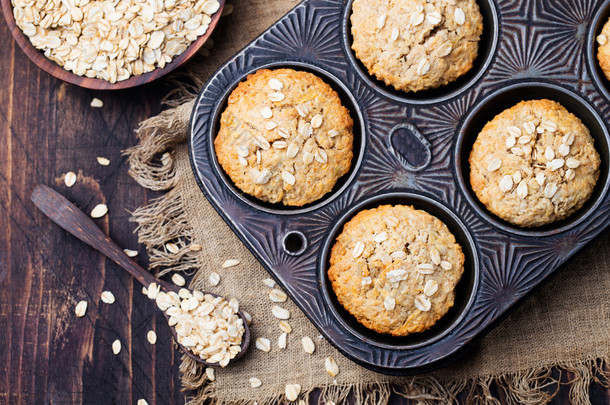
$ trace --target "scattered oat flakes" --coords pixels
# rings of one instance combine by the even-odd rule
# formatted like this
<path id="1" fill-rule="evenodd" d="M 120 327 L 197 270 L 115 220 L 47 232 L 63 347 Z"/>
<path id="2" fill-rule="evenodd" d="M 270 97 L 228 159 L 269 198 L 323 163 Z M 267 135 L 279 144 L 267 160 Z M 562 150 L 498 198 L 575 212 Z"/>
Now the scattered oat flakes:
<path id="1" fill-rule="evenodd" d="M 147 295 L 149 299 L 156 299 L 156 298 L 159 293 L 161 289 L 161 286 L 156 283 L 152 283 L 148 286 L 146 295 Z"/>
<path id="2" fill-rule="evenodd" d="M 215 372 L 214 368 L 210 367 L 205 368 L 205 372 L 206 376 L 209 381 L 215 381 Z"/>
<path id="3" fill-rule="evenodd" d="M 85 300 L 78 302 L 75 308 L 75 313 L 77 317 L 83 317 L 86 313 L 88 305 L 87 301 L 83 301 Z"/>
<path id="4" fill-rule="evenodd" d="M 138 255 L 138 251 L 134 250 L 127 249 L 123 249 L 123 250 L 128 257 L 132 258 L 137 256 Z"/>
<path id="5" fill-rule="evenodd" d="M 99 164 L 103 166 L 108 166 L 110 164 L 110 160 L 104 157 L 97 157 L 96 159 L 98 163 Z"/>
<path id="6" fill-rule="evenodd" d="M 301 340 L 304 351 L 309 354 L 313 354 L 315 350 L 315 345 L 312 339 L 308 336 L 304 336 Z"/>
<path id="7" fill-rule="evenodd" d="M 290 324 L 287 322 L 283 320 L 279 322 L 279 325 L 281 330 L 285 333 L 287 333 L 287 334 L 292 332 L 292 328 Z"/>
<path id="8" fill-rule="evenodd" d="M 108 211 L 107 205 L 103 204 L 97 204 L 93 209 L 90 214 L 91 218 L 100 218 L 106 215 Z"/>
<path id="9" fill-rule="evenodd" d="M 144 399 L 140 399 L 137 401 L 137 405 L 149 405 L 148 402 Z"/>
<path id="10" fill-rule="evenodd" d="M 255 344 L 256 348 L 264 352 L 269 352 L 271 349 L 271 344 L 268 338 L 257 338 Z"/>
<path id="11" fill-rule="evenodd" d="M 183 276 L 177 273 L 174 273 L 171 279 L 174 284 L 181 287 L 185 285 L 186 283 L 186 281 Z"/>
<path id="12" fill-rule="evenodd" d="M 202 246 L 199 244 L 194 243 L 189 245 L 189 250 L 195 252 L 200 251 L 202 250 Z"/>
<path id="13" fill-rule="evenodd" d="M 301 390 L 301 385 L 299 384 L 287 384 L 285 388 L 285 395 L 287 400 L 291 401 L 295 401 L 297 400 Z"/>
<path id="14" fill-rule="evenodd" d="M 179 253 L 180 249 L 177 244 L 176 244 L 172 242 L 169 242 L 165 244 L 165 246 L 168 252 L 175 254 Z"/>
<path id="15" fill-rule="evenodd" d="M 285 349 L 287 345 L 287 333 L 285 332 L 281 334 L 280 335 L 278 339 L 278 348 L 281 349 Z"/>
<path id="16" fill-rule="evenodd" d="M 338 375 L 339 371 L 338 365 L 335 360 L 331 357 L 327 357 L 325 360 L 325 367 L 326 371 L 331 377 L 335 377 Z"/>
<path id="17" fill-rule="evenodd" d="M 222 264 L 222 268 L 224 269 L 236 266 L 240 264 L 240 260 L 236 259 L 228 259 Z"/>
<path id="18" fill-rule="evenodd" d="M 153 345 L 156 344 L 157 340 L 157 336 L 155 332 L 156 331 L 150 330 L 147 334 L 147 339 L 149 343 Z"/>
<path id="19" fill-rule="evenodd" d="M 91 107 L 96 108 L 102 108 L 104 104 L 102 100 L 97 98 L 93 98 L 90 104 Z"/>
<path id="20" fill-rule="evenodd" d="M 214 272 L 212 272 L 209 277 L 208 279 L 209 283 L 213 286 L 217 286 L 220 282 L 220 276 L 218 273 Z"/>
<path id="21" fill-rule="evenodd" d="M 122 347 L 121 344 L 120 340 L 116 339 L 112 344 L 112 350 L 115 355 L 118 355 L 120 352 Z"/>
<path id="22" fill-rule="evenodd" d="M 447 261 L 442 261 L 440 265 L 442 269 L 447 270 L 447 271 L 452 269 L 452 267 L 453 267 L 451 263 Z"/>
<path id="23" fill-rule="evenodd" d="M 273 316 L 277 318 L 277 319 L 286 320 L 290 318 L 290 311 L 281 307 L 277 305 L 276 305 L 272 307 L 272 312 Z"/>
<path id="24" fill-rule="evenodd" d="M 115 298 L 112 292 L 110 291 L 105 291 L 101 293 L 101 301 L 107 304 L 112 304 L 115 302 Z"/>
<path id="25" fill-rule="evenodd" d="M 69 172 L 67 172 L 64 177 L 64 182 L 66 186 L 70 188 L 71 187 L 76 183 L 77 177 L 75 173 L 71 171 Z"/>
<path id="26" fill-rule="evenodd" d="M 253 377 L 249 379 L 249 382 L 252 388 L 257 388 L 261 386 L 262 384 L 261 380 L 255 377 Z"/>
<path id="27" fill-rule="evenodd" d="M 284 292 L 278 289 L 272 289 L 274 290 L 270 291 L 269 296 L 271 301 L 276 303 L 285 302 L 287 299 L 287 294 Z"/>
<path id="28" fill-rule="evenodd" d="M 269 278 L 267 278 L 263 280 L 263 284 L 270 288 L 271 288 L 275 287 L 276 283 L 273 279 Z"/>

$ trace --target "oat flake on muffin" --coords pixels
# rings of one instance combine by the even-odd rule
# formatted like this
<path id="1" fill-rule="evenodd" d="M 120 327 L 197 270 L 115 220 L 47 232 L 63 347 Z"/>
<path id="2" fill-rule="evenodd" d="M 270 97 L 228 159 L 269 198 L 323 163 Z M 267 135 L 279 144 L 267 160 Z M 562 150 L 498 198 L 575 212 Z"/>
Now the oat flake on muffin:
<path id="1" fill-rule="evenodd" d="M 600 34 L 595 38 L 598 44 L 597 57 L 599 64 L 607 79 L 610 80 L 610 18 L 604 25 Z"/>
<path id="2" fill-rule="evenodd" d="M 492 213 L 505 220 L 521 227 L 536 227 L 552 223 L 568 217 L 576 211 L 590 198 L 599 176 L 600 158 L 588 129 L 579 118 L 554 101 L 544 99 L 524 101 L 502 112 L 485 125 L 474 144 L 469 160 L 471 186 L 477 197 Z"/>
<path id="3" fill-rule="evenodd" d="M 464 271 L 464 255 L 454 236 L 443 222 L 426 212 L 403 205 L 384 205 L 376 208 L 361 211 L 345 225 L 332 248 L 328 275 L 338 300 L 344 308 L 366 327 L 380 333 L 403 336 L 429 329 L 454 305 L 454 290 Z"/>
<path id="4" fill-rule="evenodd" d="M 338 179 L 349 171 L 353 154 L 353 121 L 336 92 L 320 78 L 311 73 L 289 69 L 263 69 L 249 76 L 230 95 L 227 106 L 221 117 L 220 129 L 214 143 L 219 163 L 237 187 L 246 193 L 264 201 L 294 206 L 300 206 L 316 201 L 333 189 Z"/>
<path id="5" fill-rule="evenodd" d="M 476 0 L 398 0 L 394 1 L 364 0 L 355 0 L 352 7 L 351 28 L 353 40 L 352 49 L 368 70 L 370 74 L 399 90 L 414 92 L 442 86 L 454 81 L 471 69 L 478 53 L 478 42 L 483 30 L 483 20 Z"/>

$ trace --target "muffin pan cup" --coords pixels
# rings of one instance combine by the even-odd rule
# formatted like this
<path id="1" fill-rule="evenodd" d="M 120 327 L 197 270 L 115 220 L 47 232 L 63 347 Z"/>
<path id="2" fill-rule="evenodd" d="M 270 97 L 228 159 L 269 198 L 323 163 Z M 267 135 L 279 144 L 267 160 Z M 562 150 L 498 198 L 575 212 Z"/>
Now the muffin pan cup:
<path id="1" fill-rule="evenodd" d="M 414 94 L 400 94 L 369 76 L 350 50 L 349 20 L 351 1 L 305 0 L 220 68 L 203 87 L 192 113 L 189 143 L 191 163 L 201 190 L 227 223 L 331 344 L 353 361 L 379 372 L 402 375 L 421 373 L 446 364 L 497 323 L 511 308 L 608 226 L 610 217 L 608 118 L 610 114 L 609 81 L 595 73 L 595 36 L 610 12 L 610 1 L 560 0 L 522 0 L 504 1 L 478 0 L 485 22 L 481 51 L 472 72 L 448 87 Z M 309 71 L 319 76 L 337 91 L 354 120 L 354 156 L 351 169 L 324 198 L 309 205 L 297 208 L 264 203 L 242 193 L 234 186 L 216 161 L 213 143 L 229 93 L 249 74 L 259 69 L 282 67 Z M 342 227 L 359 210 L 384 204 L 407 204 L 426 211 L 442 220 L 456 237 L 466 256 L 464 275 L 457 287 L 454 307 L 429 331 L 404 337 L 378 334 L 361 326 L 337 302 L 327 277 L 330 249 Z M 468 154 L 478 132 L 494 115 L 524 99 L 553 98 L 584 121 L 591 132 L 602 161 L 601 174 L 593 195 L 584 207 L 564 221 L 537 229 L 522 229 L 498 219 L 480 204 L 469 187 Z"/>

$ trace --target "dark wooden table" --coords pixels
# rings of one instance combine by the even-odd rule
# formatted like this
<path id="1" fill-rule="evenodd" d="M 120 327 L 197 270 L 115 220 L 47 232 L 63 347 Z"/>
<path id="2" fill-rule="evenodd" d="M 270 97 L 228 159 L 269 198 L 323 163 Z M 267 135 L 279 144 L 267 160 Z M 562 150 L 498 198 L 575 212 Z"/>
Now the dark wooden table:
<path id="1" fill-rule="evenodd" d="M 130 211 L 149 202 L 155 196 L 137 185 L 127 174 L 126 160 L 121 151 L 137 142 L 134 131 L 139 122 L 161 111 L 160 99 L 170 90 L 164 81 L 136 89 L 116 92 L 94 92 L 63 83 L 42 72 L 23 55 L 12 39 L 4 20 L 0 21 L 0 404 L 135 404 L 140 397 L 152 404 L 184 403 L 185 394 L 180 391 L 179 372 L 180 354 L 173 348 L 170 334 L 151 302 L 141 294 L 141 287 L 119 268 L 50 222 L 30 203 L 29 196 L 35 184 L 48 184 L 61 192 L 86 211 L 101 202 L 107 202 L 110 214 L 97 222 L 121 247 L 139 250 L 140 254 L 137 260 L 146 266 L 146 255 L 133 233 L 134 225 L 129 222 Z M 609 403 L 610 394 L 597 385 L 590 390 L 595 404 Z M 69 171 L 80 173 L 77 184 L 71 188 L 64 187 L 62 175 Z M 86 317 L 78 318 L 74 315 L 74 305 L 84 299 L 90 302 Z M 562 386 L 552 404 L 568 404 L 569 386 Z M 112 305 L 103 304 L 98 297 L 107 289 L 114 293 L 117 301 Z M 110 346 L 115 339 L 121 339 L 123 348 L 119 355 L 114 355 Z M 151 329 L 158 333 L 157 345 L 147 343 L 146 334 Z M 90 103 L 95 96 L 104 101 L 104 108 L 91 108 Z M 97 155 L 110 159 L 110 166 L 103 167 L 96 162 Z M 217 35 L 228 35 L 228 28 L 221 27 Z M 562 379 L 566 382 L 570 377 L 564 373 Z"/>

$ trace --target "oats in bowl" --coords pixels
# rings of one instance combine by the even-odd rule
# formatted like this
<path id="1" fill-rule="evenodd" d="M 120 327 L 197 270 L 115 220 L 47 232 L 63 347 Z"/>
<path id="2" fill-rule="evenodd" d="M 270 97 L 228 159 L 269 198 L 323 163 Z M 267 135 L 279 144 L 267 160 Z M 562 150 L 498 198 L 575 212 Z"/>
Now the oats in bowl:
<path id="1" fill-rule="evenodd" d="M 212 15 L 220 9 L 219 0 L 120 0 L 116 1 L 66 0 L 35 1 L 12 0 L 14 18 L 17 25 L 29 39 L 33 46 L 43 52 L 45 56 L 76 75 L 101 79 L 114 83 L 161 68 L 185 51 L 191 43 L 208 30 Z"/>

